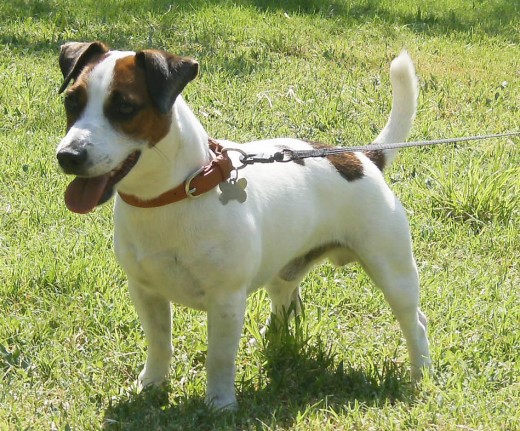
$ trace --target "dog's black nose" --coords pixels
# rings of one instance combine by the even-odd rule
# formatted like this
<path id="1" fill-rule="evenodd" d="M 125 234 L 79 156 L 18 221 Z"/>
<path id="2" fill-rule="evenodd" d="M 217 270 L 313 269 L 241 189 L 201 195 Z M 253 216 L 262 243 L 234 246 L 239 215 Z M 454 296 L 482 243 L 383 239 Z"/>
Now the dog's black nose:
<path id="1" fill-rule="evenodd" d="M 62 149 L 57 153 L 57 157 L 59 164 L 65 173 L 72 174 L 81 174 L 84 168 L 88 157 L 88 153 L 84 145 L 77 146 L 67 147 Z"/>

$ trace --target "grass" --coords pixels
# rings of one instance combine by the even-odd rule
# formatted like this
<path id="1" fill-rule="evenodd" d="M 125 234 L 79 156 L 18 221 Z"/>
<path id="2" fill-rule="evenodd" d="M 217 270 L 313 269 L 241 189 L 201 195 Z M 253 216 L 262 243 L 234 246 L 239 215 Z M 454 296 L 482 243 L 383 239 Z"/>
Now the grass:
<path id="1" fill-rule="evenodd" d="M 145 342 L 127 293 L 124 275 L 116 263 L 112 252 L 112 220 L 110 204 L 83 218 L 66 211 L 61 197 L 68 180 L 57 171 L 53 152 L 65 128 L 58 90 L 61 78 L 57 62 L 58 46 L 65 41 L 101 39 L 118 48 L 156 47 L 195 57 L 201 62 L 201 77 L 187 87 L 184 95 L 211 135 L 241 141 L 262 137 L 294 136 L 341 145 L 369 142 L 385 122 L 390 102 L 388 62 L 405 46 L 416 62 L 421 84 L 419 110 L 411 139 L 419 139 L 518 130 L 520 90 L 519 3 L 497 0 L 387 1 L 358 0 L 304 1 L 193 1 L 180 4 L 162 1 L 68 2 L 61 0 L 16 0 L 0 3 L 0 404 L 0 430 L 149 430 L 210 430 L 231 429 L 286 430 L 520 430 L 520 331 L 520 253 L 519 218 L 520 196 L 518 139 L 402 151 L 386 177 L 408 210 L 422 287 L 422 307 L 428 316 L 435 372 L 418 389 L 409 386 L 405 349 L 392 313 L 359 267 L 319 266 L 304 280 L 305 319 L 251 349 L 246 342 L 267 318 L 268 304 L 263 291 L 251 297 L 238 362 L 237 390 L 241 409 L 235 414 L 215 414 L 204 408 L 206 330 L 204 314 L 177 307 L 173 323 L 174 358 L 168 387 L 138 393 L 134 382 L 144 360 Z"/>
<path id="2" fill-rule="evenodd" d="M 509 159 L 517 150 L 513 144 L 507 145 L 494 143 L 486 149 L 486 151 L 469 160 L 465 166 L 460 163 L 454 151 L 447 167 L 447 175 L 441 175 L 442 167 L 436 164 L 428 169 L 432 177 L 431 190 L 432 209 L 437 213 L 472 225 L 477 230 L 486 226 L 486 224 L 493 221 L 506 224 L 518 214 L 518 199 L 516 195 L 517 190 L 515 186 L 520 174 L 520 169 L 517 165 L 509 167 Z M 460 182 L 460 175 L 464 176 L 465 180 Z M 485 171 L 481 168 L 486 165 Z"/>

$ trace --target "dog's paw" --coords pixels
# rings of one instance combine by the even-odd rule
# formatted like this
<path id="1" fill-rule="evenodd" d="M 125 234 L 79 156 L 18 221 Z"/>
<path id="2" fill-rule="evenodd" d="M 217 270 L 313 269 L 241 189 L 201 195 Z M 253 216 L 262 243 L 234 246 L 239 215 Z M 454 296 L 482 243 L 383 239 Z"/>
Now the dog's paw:
<path id="1" fill-rule="evenodd" d="M 258 346 L 259 342 L 265 339 L 265 335 L 267 330 L 267 326 L 265 326 L 259 331 L 258 336 L 251 337 L 248 341 L 248 346 L 252 348 Z"/>
<path id="2" fill-rule="evenodd" d="M 431 375 L 433 375 L 433 368 L 431 362 L 432 361 L 425 361 L 422 365 L 418 366 L 416 366 L 412 365 L 410 371 L 411 379 L 412 383 L 420 383 L 423 378 L 426 374 Z"/>
<path id="3" fill-rule="evenodd" d="M 151 372 L 146 366 L 141 372 L 138 377 L 138 386 L 143 389 L 150 386 L 154 386 L 157 387 L 161 385 L 166 382 L 166 373 Z"/>
<path id="4" fill-rule="evenodd" d="M 260 330 L 257 334 L 249 339 L 248 344 L 249 347 L 256 347 L 261 340 L 265 339 L 266 333 L 269 327 L 271 321 L 270 317 L 266 323 Z"/>
<path id="5" fill-rule="evenodd" d="M 207 394 L 205 401 L 206 405 L 211 409 L 215 411 L 224 412 L 235 412 L 238 408 L 238 404 L 235 395 L 228 396 L 209 394 Z"/>

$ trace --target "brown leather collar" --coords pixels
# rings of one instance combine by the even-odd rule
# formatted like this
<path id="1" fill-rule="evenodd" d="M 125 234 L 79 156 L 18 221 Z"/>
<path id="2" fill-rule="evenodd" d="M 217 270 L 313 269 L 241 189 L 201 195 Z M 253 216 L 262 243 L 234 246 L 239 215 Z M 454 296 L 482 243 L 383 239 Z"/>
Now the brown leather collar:
<path id="1" fill-rule="evenodd" d="M 230 175 L 234 168 L 227 152 L 223 152 L 223 147 L 218 142 L 211 138 L 207 138 L 209 147 L 215 155 L 215 158 L 208 164 L 202 167 L 178 186 L 150 200 L 142 200 L 135 196 L 119 192 L 118 193 L 122 200 L 129 205 L 141 208 L 153 208 L 167 205 L 184 199 L 188 197 L 194 198 L 214 188 L 222 182 L 230 178 Z"/>

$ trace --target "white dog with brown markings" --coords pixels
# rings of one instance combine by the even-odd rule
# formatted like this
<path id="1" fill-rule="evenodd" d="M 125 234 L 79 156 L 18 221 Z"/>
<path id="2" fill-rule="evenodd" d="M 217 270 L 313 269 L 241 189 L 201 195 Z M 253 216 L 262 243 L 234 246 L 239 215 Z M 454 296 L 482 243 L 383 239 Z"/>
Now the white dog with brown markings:
<path id="1" fill-rule="evenodd" d="M 62 45 L 59 63 L 65 79 L 62 88 L 67 118 L 67 133 L 58 146 L 57 157 L 63 172 L 76 176 L 65 192 L 66 206 L 72 211 L 86 214 L 115 195 L 115 252 L 127 275 L 130 294 L 140 319 L 148 345 L 147 361 L 138 379 L 143 386 L 160 384 L 166 379 L 172 354 L 171 331 L 171 302 L 206 311 L 208 321 L 207 386 L 206 403 L 216 409 L 235 408 L 235 360 L 242 331 L 247 295 L 263 286 L 270 295 L 273 316 L 280 316 L 294 303 L 298 309 L 300 283 L 312 266 L 326 257 L 339 266 L 358 261 L 385 296 L 402 329 L 409 353 L 412 379 L 418 379 L 430 363 L 425 317 L 419 308 L 419 280 L 411 246 L 410 232 L 404 209 L 384 181 L 381 171 L 393 157 L 395 151 L 359 152 L 287 163 L 252 165 L 236 174 L 241 150 L 249 154 L 312 149 L 320 144 L 294 139 L 272 139 L 241 144 L 212 140 L 179 94 L 198 73 L 198 62 L 155 49 L 136 52 L 111 51 L 101 42 L 83 43 L 74 42 Z M 406 51 L 392 62 L 390 70 L 394 101 L 388 123 L 375 141 L 387 143 L 406 140 L 415 115 L 418 87 L 413 64 Z"/>

